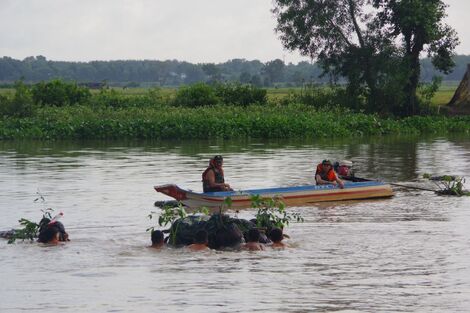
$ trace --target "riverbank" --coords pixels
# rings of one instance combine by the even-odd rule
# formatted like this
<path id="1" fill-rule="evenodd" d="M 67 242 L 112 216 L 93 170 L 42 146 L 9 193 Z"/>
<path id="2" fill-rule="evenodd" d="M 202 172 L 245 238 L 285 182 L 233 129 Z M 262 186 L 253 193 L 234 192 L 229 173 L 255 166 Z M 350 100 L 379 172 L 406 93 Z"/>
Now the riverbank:
<path id="1" fill-rule="evenodd" d="M 291 103 L 283 105 L 271 103 L 267 105 L 250 105 L 246 107 L 219 105 L 208 107 L 189 108 L 170 106 L 112 108 L 108 107 L 76 106 L 38 108 L 32 117 L 0 117 L 0 139 L 120 139 L 124 138 L 161 139 L 198 139 L 221 138 L 321 138 L 400 134 L 437 134 L 470 133 L 470 117 L 417 116 L 400 119 L 382 118 L 378 116 L 352 112 L 344 108 L 316 109 L 308 105 Z"/>

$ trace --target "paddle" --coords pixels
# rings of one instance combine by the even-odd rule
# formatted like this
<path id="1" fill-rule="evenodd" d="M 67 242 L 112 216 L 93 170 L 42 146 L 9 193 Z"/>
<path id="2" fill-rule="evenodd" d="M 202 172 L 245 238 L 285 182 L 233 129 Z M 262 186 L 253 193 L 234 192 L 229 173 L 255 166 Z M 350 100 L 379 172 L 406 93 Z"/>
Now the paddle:
<path id="1" fill-rule="evenodd" d="M 421 190 L 427 191 L 436 192 L 436 190 L 420 187 L 410 186 L 401 184 L 393 183 L 387 183 L 393 186 L 403 187 L 405 188 Z M 344 179 L 349 180 L 350 180 L 354 182 L 360 182 L 371 181 L 375 181 L 377 180 L 373 180 L 359 177 L 349 177 Z M 344 178 L 343 176 L 342 178 Z"/>

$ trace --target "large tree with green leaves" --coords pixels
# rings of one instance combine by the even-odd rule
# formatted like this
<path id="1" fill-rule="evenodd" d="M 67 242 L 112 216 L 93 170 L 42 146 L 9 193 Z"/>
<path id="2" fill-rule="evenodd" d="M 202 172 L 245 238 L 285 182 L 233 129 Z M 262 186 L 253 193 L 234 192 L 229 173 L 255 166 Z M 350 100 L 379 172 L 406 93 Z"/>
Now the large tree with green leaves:
<path id="1" fill-rule="evenodd" d="M 330 74 L 333 78 L 344 77 L 348 80 L 348 91 L 358 97 L 365 94 L 368 99 L 365 109 L 379 111 L 392 110 L 381 105 L 398 90 L 402 93 L 402 97 L 395 96 L 392 101 L 400 108 L 394 112 L 405 115 L 417 114 L 416 95 L 420 73 L 419 57 L 424 50 L 432 57 L 434 66 L 441 71 L 448 72 L 453 66 L 452 58 L 454 49 L 458 42 L 456 35 L 452 28 L 444 23 L 446 5 L 442 1 L 432 0 L 274 0 L 274 10 L 278 24 L 276 29 L 285 47 L 291 50 L 299 50 L 303 55 L 318 59 L 325 73 Z"/>

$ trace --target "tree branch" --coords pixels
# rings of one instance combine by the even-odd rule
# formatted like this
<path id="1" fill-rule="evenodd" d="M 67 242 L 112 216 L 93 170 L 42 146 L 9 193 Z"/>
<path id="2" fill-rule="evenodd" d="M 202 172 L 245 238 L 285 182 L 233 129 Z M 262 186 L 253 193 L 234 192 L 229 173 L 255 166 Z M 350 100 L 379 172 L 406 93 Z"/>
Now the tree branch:
<path id="1" fill-rule="evenodd" d="M 349 40 L 345 34 L 343 32 L 340 27 L 339 27 L 329 18 L 327 18 L 327 20 L 331 26 L 340 36 L 345 42 L 349 47 L 353 46 L 353 45 Z"/>
<path id="2" fill-rule="evenodd" d="M 365 45 L 361 30 L 357 22 L 355 14 L 355 9 L 354 11 L 355 5 L 353 0 L 349 0 L 348 2 L 349 6 L 349 10 L 350 16 L 354 26 L 355 31 L 357 35 L 361 49 L 365 47 Z"/>

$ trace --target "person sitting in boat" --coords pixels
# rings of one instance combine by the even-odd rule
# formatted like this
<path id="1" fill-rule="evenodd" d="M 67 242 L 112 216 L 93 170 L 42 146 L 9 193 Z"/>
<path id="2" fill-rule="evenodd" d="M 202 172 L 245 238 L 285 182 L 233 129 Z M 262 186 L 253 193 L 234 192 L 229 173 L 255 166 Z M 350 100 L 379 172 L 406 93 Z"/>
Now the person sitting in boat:
<path id="1" fill-rule="evenodd" d="M 354 177 L 354 174 L 352 169 L 352 165 L 353 165 L 352 161 L 346 160 L 341 160 L 343 161 L 335 162 L 335 163 L 333 167 L 335 171 L 340 177 L 344 177 L 348 178 L 350 177 Z"/>
<path id="2" fill-rule="evenodd" d="M 223 159 L 221 155 L 217 155 L 210 160 L 208 168 L 203 172 L 202 176 L 203 188 L 203 192 L 233 191 L 230 185 L 225 183 L 224 177 L 223 164 Z"/>
<path id="3" fill-rule="evenodd" d="M 200 251 L 207 250 L 209 249 L 208 244 L 208 232 L 205 230 L 200 230 L 195 234 L 194 239 L 194 243 L 188 246 L 188 249 L 192 251 Z"/>
<path id="4" fill-rule="evenodd" d="M 151 239 L 152 243 L 151 248 L 160 249 L 164 247 L 164 235 L 162 231 L 158 230 L 155 230 L 151 232 Z"/>
<path id="5" fill-rule="evenodd" d="M 256 228 L 251 228 L 248 232 L 248 241 L 242 248 L 243 250 L 254 251 L 258 251 L 265 250 L 264 245 L 259 242 L 260 238 L 260 233 L 258 229 Z"/>
<path id="6" fill-rule="evenodd" d="M 337 184 L 340 188 L 344 188 L 344 184 L 342 180 L 338 178 L 336 174 L 333 169 L 331 161 L 327 159 L 326 159 L 321 162 L 323 163 L 318 164 L 316 169 L 315 178 L 317 185 L 324 185 L 331 184 L 336 186 Z"/>

